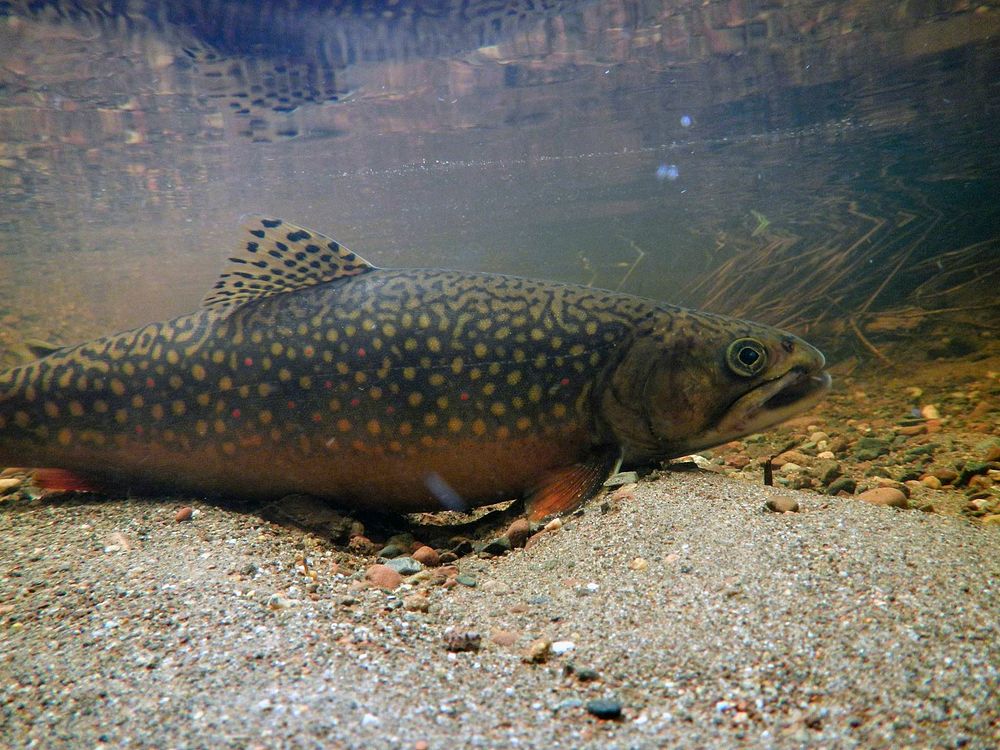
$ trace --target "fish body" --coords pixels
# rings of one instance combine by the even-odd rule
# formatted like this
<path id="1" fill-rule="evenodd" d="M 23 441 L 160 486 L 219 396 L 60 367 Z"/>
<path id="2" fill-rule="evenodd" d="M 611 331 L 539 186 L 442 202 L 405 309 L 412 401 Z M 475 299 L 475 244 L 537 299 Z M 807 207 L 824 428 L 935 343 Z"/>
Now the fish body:
<path id="1" fill-rule="evenodd" d="M 330 238 L 277 219 L 255 219 L 201 311 L 61 350 L 0 375 L 0 464 L 64 469 L 101 485 L 250 497 L 279 497 L 295 492 L 330 498 L 348 507 L 399 512 L 474 506 L 525 495 L 534 518 L 566 510 L 595 493 L 620 462 L 639 464 L 685 454 L 765 428 L 817 402 L 829 386 L 822 354 L 803 341 L 778 329 L 589 287 L 451 270 L 375 268 Z"/>

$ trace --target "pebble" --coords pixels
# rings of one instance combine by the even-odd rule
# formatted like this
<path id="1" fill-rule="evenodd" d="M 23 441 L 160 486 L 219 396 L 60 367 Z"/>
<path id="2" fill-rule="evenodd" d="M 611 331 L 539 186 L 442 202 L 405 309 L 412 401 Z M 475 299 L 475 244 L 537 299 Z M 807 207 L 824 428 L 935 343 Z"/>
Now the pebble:
<path id="1" fill-rule="evenodd" d="M 928 474 L 929 475 L 923 475 L 919 480 L 921 484 L 931 489 L 939 489 L 943 486 L 941 480 L 936 476 Z"/>
<path id="2" fill-rule="evenodd" d="M 515 631 L 505 630 L 494 630 L 491 634 L 490 640 L 497 645 L 505 647 L 513 646 L 519 636 Z"/>
<path id="3" fill-rule="evenodd" d="M 440 563 L 440 555 L 431 546 L 423 545 L 415 550 L 412 554 L 413 559 L 425 566 L 430 567 L 437 567 Z"/>
<path id="4" fill-rule="evenodd" d="M 0 478 L 0 495 L 5 494 L 15 489 L 21 485 L 22 481 L 20 478 L 14 477 L 9 477 L 7 478 Z"/>
<path id="5" fill-rule="evenodd" d="M 940 419 L 940 413 L 936 405 L 932 404 L 929 404 L 921 407 L 921 414 L 925 419 L 932 420 Z"/>
<path id="6" fill-rule="evenodd" d="M 294 601 L 278 594 L 272 594 L 267 601 L 267 605 L 269 609 L 277 611 L 288 609 L 294 605 Z"/>
<path id="7" fill-rule="evenodd" d="M 478 632 L 472 631 L 458 631 L 449 629 L 443 635 L 444 644 L 446 649 L 453 652 L 474 651 L 478 651 L 481 646 L 481 636 Z"/>
<path id="8" fill-rule="evenodd" d="M 416 593 L 405 596 L 403 600 L 403 607 L 408 611 L 428 612 L 430 603 L 428 596 L 424 593 Z"/>
<path id="9" fill-rule="evenodd" d="M 621 472 L 610 477 L 604 484 L 605 487 L 615 487 L 624 485 L 637 483 L 638 479 L 637 473 L 634 471 L 627 471 L 625 472 Z"/>
<path id="10" fill-rule="evenodd" d="M 872 504 L 893 507 L 904 508 L 909 508 L 909 503 L 904 493 L 894 487 L 880 487 L 860 493 L 857 497 L 861 500 Z"/>
<path id="11" fill-rule="evenodd" d="M 544 525 L 543 530 L 549 532 L 558 530 L 562 528 L 563 524 L 562 519 L 558 518 L 554 518 Z"/>
<path id="12" fill-rule="evenodd" d="M 401 557 L 397 557 L 386 562 L 385 566 L 393 570 L 401 576 L 412 575 L 423 569 L 423 565 L 412 557 L 406 556 Z"/>
<path id="13" fill-rule="evenodd" d="M 378 551 L 378 556 L 387 559 L 392 559 L 400 556 L 404 554 L 405 550 L 397 544 L 388 544 Z"/>
<path id="14" fill-rule="evenodd" d="M 392 590 L 398 587 L 402 581 L 402 576 L 395 570 L 387 565 L 380 564 L 376 564 L 369 567 L 365 574 L 365 579 L 376 587 L 388 590 Z"/>
<path id="15" fill-rule="evenodd" d="M 477 546 L 477 551 L 489 556 L 500 556 L 509 552 L 512 548 L 511 542 L 505 535 L 491 540 L 481 546 Z"/>
<path id="16" fill-rule="evenodd" d="M 648 569 L 649 565 L 648 561 L 641 557 L 637 557 L 628 563 L 629 569 L 636 571 L 644 571 Z"/>
<path id="17" fill-rule="evenodd" d="M 193 508 L 190 506 L 184 506 L 177 511 L 174 518 L 175 522 L 183 522 L 191 520 L 193 516 Z"/>
<path id="18" fill-rule="evenodd" d="M 949 468 L 938 468 L 940 469 L 935 469 L 930 472 L 933 476 L 940 480 L 943 485 L 953 484 L 959 475 L 957 471 Z"/>
<path id="19" fill-rule="evenodd" d="M 856 490 L 857 484 L 856 480 L 848 477 L 842 477 L 833 481 L 829 486 L 827 490 L 827 494 L 832 495 L 836 495 L 841 492 L 845 492 L 852 495 Z"/>
<path id="20" fill-rule="evenodd" d="M 560 640 L 551 643 L 551 652 L 559 656 L 565 654 L 575 649 L 575 642 L 568 640 Z"/>
<path id="21" fill-rule="evenodd" d="M 1000 527 L 1000 514 L 992 514 L 984 516 L 980 519 L 981 524 L 988 526 L 995 526 Z"/>
<path id="22" fill-rule="evenodd" d="M 542 637 L 535 640 L 530 644 L 524 653 L 522 660 L 528 663 L 541 663 L 546 662 L 551 653 L 552 642 L 550 639 Z"/>
<path id="23" fill-rule="evenodd" d="M 634 496 L 634 491 L 638 488 L 638 484 L 633 482 L 620 486 L 610 495 L 610 499 L 614 501 L 631 500 Z"/>
<path id="24" fill-rule="evenodd" d="M 468 587 L 473 587 L 477 586 L 477 582 L 476 578 L 467 574 L 461 574 L 456 576 L 454 580 L 458 583 Z"/>
<path id="25" fill-rule="evenodd" d="M 621 718 L 622 710 L 622 705 L 617 699 L 595 699 L 586 703 L 586 710 L 592 715 L 600 719 L 609 720 L 617 720 Z"/>
<path id="26" fill-rule="evenodd" d="M 512 548 L 517 548 L 524 547 L 531 533 L 530 525 L 527 519 L 523 518 L 517 518 L 508 527 L 504 535 L 509 541 Z"/>
<path id="27" fill-rule="evenodd" d="M 774 512 L 798 512 L 800 508 L 798 502 L 794 497 L 787 495 L 777 495 L 768 499 L 765 504 L 766 508 Z"/>

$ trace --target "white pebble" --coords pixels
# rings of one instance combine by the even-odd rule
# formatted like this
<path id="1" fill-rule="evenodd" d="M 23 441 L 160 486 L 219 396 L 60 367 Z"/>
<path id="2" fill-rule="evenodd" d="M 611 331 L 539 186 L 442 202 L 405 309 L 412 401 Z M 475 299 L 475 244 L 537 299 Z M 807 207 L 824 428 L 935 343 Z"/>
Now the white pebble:
<path id="1" fill-rule="evenodd" d="M 575 649 L 575 642 L 568 640 L 559 640 L 561 641 L 556 641 L 551 644 L 551 650 L 554 654 L 559 655 L 567 653 Z"/>

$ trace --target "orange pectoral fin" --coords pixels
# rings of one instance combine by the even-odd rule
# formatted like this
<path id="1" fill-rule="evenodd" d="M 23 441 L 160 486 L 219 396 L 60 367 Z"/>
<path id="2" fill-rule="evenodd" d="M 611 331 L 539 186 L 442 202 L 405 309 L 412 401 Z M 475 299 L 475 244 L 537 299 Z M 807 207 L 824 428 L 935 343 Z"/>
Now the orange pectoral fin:
<path id="1" fill-rule="evenodd" d="M 99 492 L 100 488 L 95 483 L 88 479 L 63 469 L 36 469 L 32 476 L 34 484 L 41 489 L 53 492 L 68 492 L 72 491 L 85 492 Z"/>
<path id="2" fill-rule="evenodd" d="M 622 454 L 619 446 L 605 446 L 592 453 L 582 462 L 548 472 L 542 479 L 528 494 L 525 503 L 528 518 L 534 522 L 550 516 L 569 512 L 597 494 L 603 484 L 620 466 Z"/>

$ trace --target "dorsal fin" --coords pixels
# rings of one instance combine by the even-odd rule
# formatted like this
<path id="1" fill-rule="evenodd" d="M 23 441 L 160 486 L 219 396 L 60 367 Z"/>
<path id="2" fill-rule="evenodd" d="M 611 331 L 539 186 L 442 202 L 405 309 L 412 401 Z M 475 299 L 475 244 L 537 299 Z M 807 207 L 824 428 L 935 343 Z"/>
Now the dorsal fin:
<path id="1" fill-rule="evenodd" d="M 251 301 L 370 271 L 375 267 L 329 237 L 275 218 L 254 217 L 244 225 L 241 243 L 238 250 L 229 260 L 226 268 L 202 303 L 204 307 L 237 307 Z"/>

